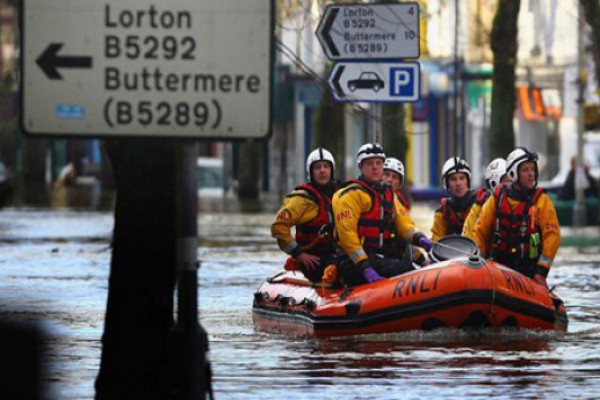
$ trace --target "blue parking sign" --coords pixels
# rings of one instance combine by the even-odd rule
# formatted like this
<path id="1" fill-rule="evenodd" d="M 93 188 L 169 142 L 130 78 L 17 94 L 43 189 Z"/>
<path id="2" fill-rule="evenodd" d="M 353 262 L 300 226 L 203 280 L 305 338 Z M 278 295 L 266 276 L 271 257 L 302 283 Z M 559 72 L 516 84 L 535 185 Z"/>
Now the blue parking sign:
<path id="1" fill-rule="evenodd" d="M 390 77 L 389 94 L 391 97 L 414 98 L 418 99 L 419 89 L 419 81 L 416 75 L 418 66 L 411 64 L 406 64 L 408 65 L 398 67 L 394 66 L 389 68 L 389 79 Z"/>
<path id="2" fill-rule="evenodd" d="M 336 101 L 345 102 L 389 102 L 393 103 L 416 102 L 420 100 L 420 64 L 416 62 L 349 62 L 337 62 L 331 70 L 327 79 Z"/>

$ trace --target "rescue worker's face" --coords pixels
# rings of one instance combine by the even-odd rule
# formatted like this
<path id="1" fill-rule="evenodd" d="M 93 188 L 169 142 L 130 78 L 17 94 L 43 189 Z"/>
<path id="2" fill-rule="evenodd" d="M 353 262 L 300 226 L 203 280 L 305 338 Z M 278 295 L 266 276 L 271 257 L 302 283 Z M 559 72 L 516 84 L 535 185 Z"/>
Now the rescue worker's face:
<path id="1" fill-rule="evenodd" d="M 332 175 L 331 162 L 324 160 L 314 162 L 311 166 L 312 181 L 320 185 L 324 185 L 328 183 L 331 179 Z"/>
<path id="2" fill-rule="evenodd" d="M 360 171 L 363 176 L 368 182 L 375 183 L 382 181 L 383 177 L 383 165 L 384 161 L 380 158 L 370 158 L 362 161 L 359 167 Z"/>
<path id="3" fill-rule="evenodd" d="M 535 188 L 536 184 L 536 170 L 534 162 L 527 161 L 529 162 L 524 162 L 519 165 L 518 170 L 518 183 L 521 188 L 525 190 L 529 190 Z"/>
<path id="4" fill-rule="evenodd" d="M 393 171 L 387 170 L 384 171 L 383 180 L 384 182 L 391 185 L 394 191 L 398 190 L 402 185 L 402 180 L 401 175 Z"/>
<path id="5" fill-rule="evenodd" d="M 454 197 L 461 198 L 467 194 L 469 187 L 468 177 L 466 173 L 459 172 L 450 175 L 447 179 L 448 179 L 447 185 L 451 196 Z"/>

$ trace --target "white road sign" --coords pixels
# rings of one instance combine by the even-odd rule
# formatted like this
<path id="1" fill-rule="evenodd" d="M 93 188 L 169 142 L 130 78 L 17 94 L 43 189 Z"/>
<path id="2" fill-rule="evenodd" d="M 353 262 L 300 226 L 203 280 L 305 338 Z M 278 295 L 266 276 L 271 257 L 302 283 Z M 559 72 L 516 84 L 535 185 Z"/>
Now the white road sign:
<path id="1" fill-rule="evenodd" d="M 367 4 L 331 5 L 327 6 L 316 32 L 318 38 L 328 58 L 333 60 L 354 59 L 380 59 L 419 58 L 420 54 L 419 39 L 419 5 L 415 3 L 396 3 L 394 4 Z"/>
<path id="2" fill-rule="evenodd" d="M 26 133 L 59 136 L 119 136 L 208 138 L 221 140 L 264 137 L 270 132 L 273 11 L 273 0 L 102 0 L 22 0 L 22 126 Z"/>
<path id="3" fill-rule="evenodd" d="M 382 62 L 339 62 L 334 65 L 328 77 L 328 82 L 333 91 L 335 99 L 342 102 L 417 102 L 420 98 L 420 64 L 416 62 L 398 62 L 394 63 Z"/>

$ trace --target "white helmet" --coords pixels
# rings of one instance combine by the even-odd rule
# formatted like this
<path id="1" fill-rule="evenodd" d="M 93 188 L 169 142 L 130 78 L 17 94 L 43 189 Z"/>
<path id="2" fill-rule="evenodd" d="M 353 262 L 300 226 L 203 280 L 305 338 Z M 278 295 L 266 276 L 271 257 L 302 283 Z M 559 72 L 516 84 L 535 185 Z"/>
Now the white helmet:
<path id="1" fill-rule="evenodd" d="M 464 173 L 467 175 L 469 188 L 470 186 L 471 176 L 471 172 L 469 164 L 466 161 L 459 157 L 452 157 L 445 162 L 442 168 L 442 175 L 441 180 L 443 185 L 447 190 L 448 186 L 447 182 L 449 176 L 456 173 Z"/>
<path id="2" fill-rule="evenodd" d="M 485 171 L 484 176 L 485 186 L 490 190 L 494 191 L 500 183 L 503 178 L 506 174 L 506 160 L 502 158 L 496 158 L 490 162 Z"/>
<path id="3" fill-rule="evenodd" d="M 363 145 L 358 149 L 357 154 L 357 163 L 360 167 L 361 162 L 366 159 L 373 158 L 380 158 L 385 161 L 385 154 L 381 145 L 377 143 L 368 143 Z"/>
<path id="4" fill-rule="evenodd" d="M 392 157 L 390 157 L 385 159 L 384 166 L 383 165 L 384 171 L 389 170 L 398 173 L 401 177 L 402 181 L 404 181 L 405 173 L 405 171 L 404 166 L 402 162 L 396 158 Z"/>
<path id="5" fill-rule="evenodd" d="M 529 151 L 523 147 L 518 147 L 511 152 L 508 156 L 506 160 L 507 165 L 506 167 L 507 173 L 510 179 L 514 182 L 518 182 L 518 170 L 520 165 L 524 162 L 533 162 L 535 166 L 535 172 L 536 182 L 537 184 L 538 168 L 537 162 L 538 158 L 537 153 L 533 153 Z"/>
<path id="6" fill-rule="evenodd" d="M 313 163 L 324 160 L 330 162 L 332 171 L 331 172 L 331 179 L 333 179 L 335 166 L 335 161 L 332 153 L 327 150 L 323 148 L 319 147 L 311 152 L 308 156 L 306 160 L 306 168 L 307 178 L 309 181 L 312 180 L 311 173 L 311 168 Z"/>

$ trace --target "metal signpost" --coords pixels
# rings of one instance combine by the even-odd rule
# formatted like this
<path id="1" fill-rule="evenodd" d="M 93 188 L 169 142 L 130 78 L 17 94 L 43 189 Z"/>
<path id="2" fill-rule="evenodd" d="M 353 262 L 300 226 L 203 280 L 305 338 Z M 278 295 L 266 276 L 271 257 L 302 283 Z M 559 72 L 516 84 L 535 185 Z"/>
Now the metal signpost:
<path id="1" fill-rule="evenodd" d="M 358 62 L 337 62 L 328 75 L 328 82 L 333 91 L 334 96 L 337 101 L 346 102 L 362 101 L 367 102 L 414 102 L 420 100 L 420 64 L 415 62 L 378 63 Z"/>
<path id="2" fill-rule="evenodd" d="M 420 63 L 399 62 L 403 59 L 416 59 L 420 57 L 420 29 L 419 4 L 415 2 L 410 3 L 378 4 L 344 4 L 327 6 L 316 32 L 318 38 L 325 53 L 330 60 L 355 61 L 361 62 L 336 62 L 329 75 L 328 82 L 333 91 L 336 100 L 342 102 L 373 102 L 378 128 L 375 129 L 374 138 L 382 131 L 380 102 L 417 102 L 420 98 Z"/>
<path id="3" fill-rule="evenodd" d="M 205 358 L 206 334 L 198 322 L 197 297 L 197 224 L 196 139 L 230 140 L 235 139 L 264 138 L 270 133 L 273 59 L 274 0 L 112 0 L 22 0 L 22 35 L 21 126 L 29 135 L 64 137 L 106 137 L 177 138 L 182 140 L 177 177 L 178 234 L 177 238 L 178 318 L 172 337 L 174 343 L 179 396 L 191 399 L 204 398 L 202 383 Z"/>
<path id="4" fill-rule="evenodd" d="M 273 2 L 268 0 L 160 0 L 155 2 L 102 0 L 23 0 L 22 95 L 23 130 L 33 135 L 78 136 L 118 136 L 207 138 L 222 140 L 266 137 L 270 129 L 270 103 L 272 63 L 272 28 Z"/>

